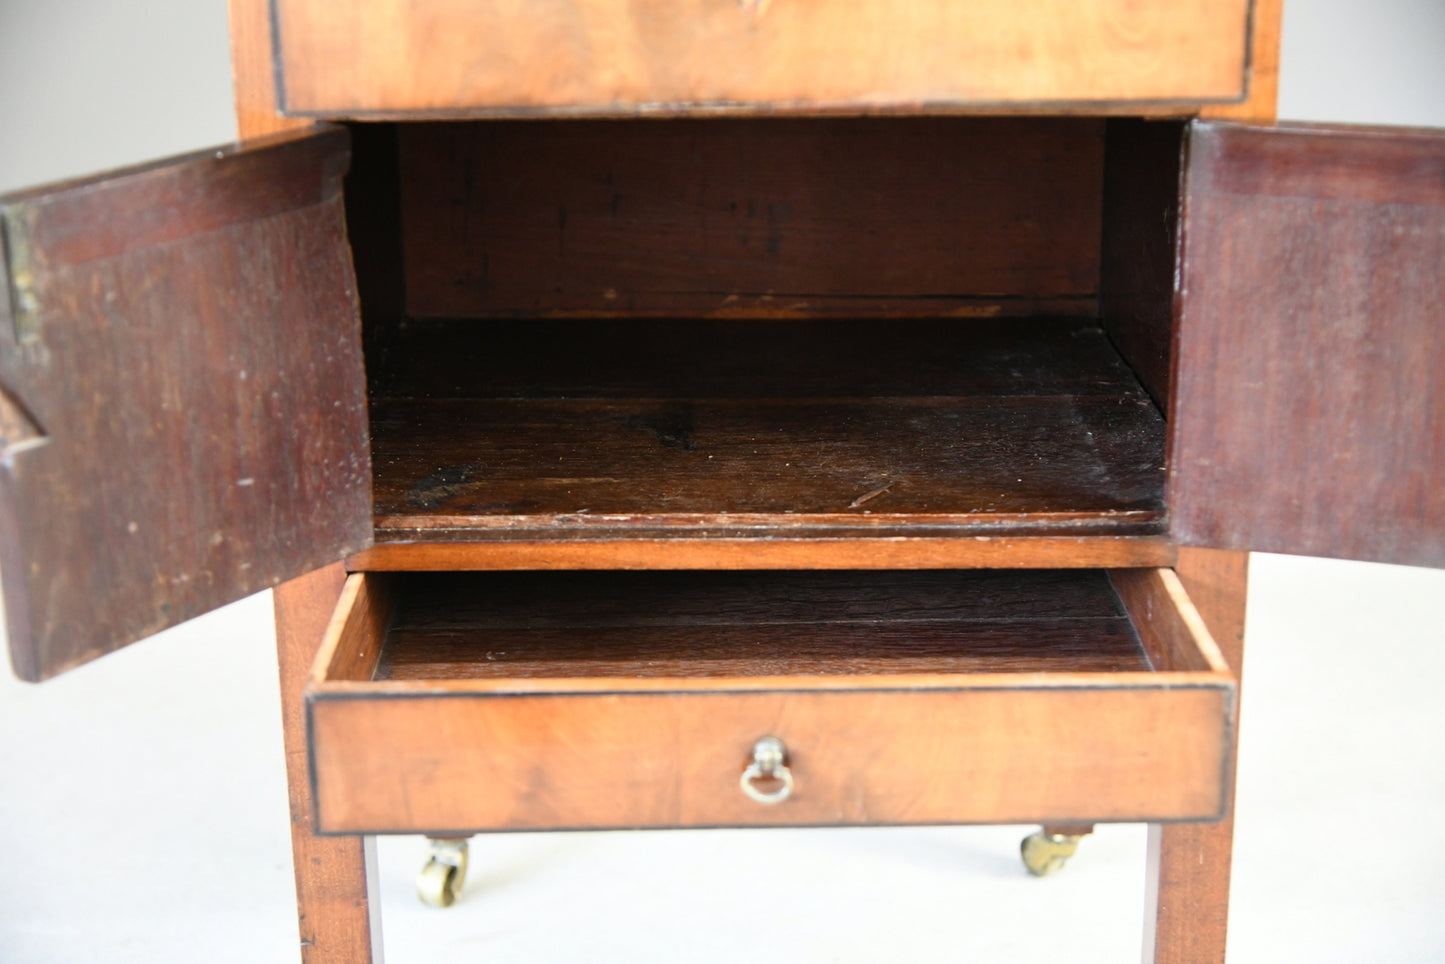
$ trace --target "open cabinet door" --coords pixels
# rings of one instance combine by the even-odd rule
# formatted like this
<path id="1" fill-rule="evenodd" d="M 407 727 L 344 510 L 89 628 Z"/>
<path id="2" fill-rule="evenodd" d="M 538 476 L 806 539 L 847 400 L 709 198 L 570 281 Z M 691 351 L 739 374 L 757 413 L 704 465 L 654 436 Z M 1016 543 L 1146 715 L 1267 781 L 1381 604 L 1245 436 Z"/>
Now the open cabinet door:
<path id="1" fill-rule="evenodd" d="M 256 141 L 0 199 L 5 261 L 0 294 L 0 561 L 12 662 L 21 679 L 41 680 L 230 601 L 336 560 L 369 544 L 371 495 L 365 387 L 357 303 L 340 190 L 350 155 L 346 130 L 332 128 Z"/>
<path id="2" fill-rule="evenodd" d="M 1176 304 L 1177 331 L 1168 495 L 1173 535 L 1179 543 L 1445 567 L 1445 131 L 1195 125 L 1190 130 L 1185 162 L 1183 227 Z"/>

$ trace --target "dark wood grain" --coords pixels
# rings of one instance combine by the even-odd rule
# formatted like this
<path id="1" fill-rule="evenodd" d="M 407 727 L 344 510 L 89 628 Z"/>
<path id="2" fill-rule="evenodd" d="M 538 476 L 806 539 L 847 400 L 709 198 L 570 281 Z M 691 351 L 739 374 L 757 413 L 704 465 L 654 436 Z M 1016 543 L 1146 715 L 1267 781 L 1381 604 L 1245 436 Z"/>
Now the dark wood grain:
<path id="1" fill-rule="evenodd" d="M 1101 323 L 1123 357 L 1161 408 L 1167 404 L 1171 374 L 1174 315 L 1174 282 L 1177 248 L 1180 180 L 1185 125 L 1175 121 L 1116 119 L 1108 121 L 1103 190 L 1103 235 L 1101 259 Z"/>
<path id="2" fill-rule="evenodd" d="M 1201 124 L 1192 128 L 1189 149 L 1175 395 L 1172 408 L 1169 495 L 1172 533 L 1183 544 L 1332 556 L 1421 565 L 1445 566 L 1445 402 L 1438 377 L 1445 363 L 1445 134 L 1342 129 L 1264 129 Z"/>
<path id="3" fill-rule="evenodd" d="M 628 526 L 693 528 L 889 525 L 1007 527 L 1115 523 L 1117 534 L 1143 534 L 1162 521 L 1159 453 L 1163 426 L 1147 398 L 1026 398 L 1019 399 L 725 400 L 448 400 L 377 402 L 373 408 L 377 528 L 439 527 L 584 529 L 602 527 L 622 534 Z"/>
<path id="4" fill-rule="evenodd" d="M 408 309 L 416 317 L 554 314 L 773 317 L 1033 313 L 1044 302 L 1093 315 L 1097 290 L 1103 123 L 1092 119 L 907 118 L 810 120 L 428 124 L 404 126 L 400 138 Z"/>
<path id="5" fill-rule="evenodd" d="M 0 385 L 48 439 L 0 462 L 0 540 L 12 661 L 21 678 L 42 679 L 237 598 L 340 558 L 370 543 L 370 474 L 359 322 L 339 189 L 347 158 L 346 133 L 334 129 L 312 137 L 291 135 L 11 197 L 0 203 L 3 212 L 13 316 L 0 333 Z"/>
<path id="6" fill-rule="evenodd" d="M 478 540 L 520 532 L 556 538 L 565 533 L 671 530 L 678 537 L 735 529 L 776 536 L 795 529 L 944 527 L 1085 534 L 1148 535 L 1162 523 L 1161 417 L 1096 329 L 1079 322 L 980 323 L 980 348 L 972 352 L 967 328 L 897 322 L 889 325 L 891 343 L 870 354 L 867 327 L 844 327 L 834 338 L 818 327 L 795 334 L 821 336 L 810 352 L 784 334 L 782 351 L 757 339 L 757 322 L 702 325 L 695 344 L 679 326 L 671 339 L 656 339 L 657 329 L 618 324 L 616 344 L 593 334 L 568 347 L 576 324 L 546 323 L 519 342 L 557 344 L 558 372 L 533 386 L 482 358 L 481 342 L 463 342 L 457 355 L 478 361 L 473 379 L 464 378 L 468 365 L 437 364 L 420 382 L 452 397 L 376 398 L 372 411 L 377 526 L 383 536 L 420 529 L 476 530 Z M 520 341 L 502 325 L 502 346 Z"/>
<path id="7" fill-rule="evenodd" d="M 1151 667 L 1133 627 L 1102 572 L 1080 570 L 946 573 L 564 573 L 432 574 L 373 579 L 377 584 L 395 581 L 399 601 L 376 674 L 377 679 L 520 677 L 711 677 L 978 672 L 1114 672 L 1147 670 Z"/>
<path id="8" fill-rule="evenodd" d="M 354 161 L 347 173 L 344 190 L 347 227 L 362 314 L 363 344 L 369 384 L 386 370 L 387 343 L 406 308 L 402 262 L 400 192 L 397 171 L 397 137 L 394 124 L 350 125 Z"/>
<path id="9" fill-rule="evenodd" d="M 378 371 L 373 381 L 374 394 L 389 398 L 819 398 L 937 396 L 1139 396 L 1139 382 L 1095 321 L 1041 317 L 1025 319 L 879 319 L 786 321 L 688 318 L 580 320 L 438 319 L 403 321 L 379 358 L 367 357 Z"/>

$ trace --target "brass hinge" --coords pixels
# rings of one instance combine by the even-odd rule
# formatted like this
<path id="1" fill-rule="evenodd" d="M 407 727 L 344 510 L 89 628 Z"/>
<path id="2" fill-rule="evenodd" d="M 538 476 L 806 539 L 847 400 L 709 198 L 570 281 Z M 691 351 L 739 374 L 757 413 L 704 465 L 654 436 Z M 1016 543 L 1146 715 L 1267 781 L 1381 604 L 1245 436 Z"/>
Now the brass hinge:
<path id="1" fill-rule="evenodd" d="M 22 226 L 23 203 L 0 205 L 0 252 L 3 256 L 3 264 L 8 280 L 10 309 L 16 342 L 22 344 L 38 340 L 40 333 L 39 306 L 35 291 L 35 282 L 28 234 Z"/>

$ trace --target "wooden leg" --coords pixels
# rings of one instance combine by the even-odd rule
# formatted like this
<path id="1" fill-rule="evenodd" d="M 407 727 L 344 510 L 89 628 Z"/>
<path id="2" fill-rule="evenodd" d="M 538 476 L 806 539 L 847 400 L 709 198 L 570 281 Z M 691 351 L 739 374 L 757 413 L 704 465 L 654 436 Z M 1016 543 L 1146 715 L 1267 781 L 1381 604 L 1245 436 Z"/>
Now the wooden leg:
<path id="1" fill-rule="evenodd" d="M 346 573 L 339 563 L 281 585 L 274 592 L 283 718 L 302 960 L 307 964 L 352 964 L 381 961 L 379 902 L 367 883 L 376 881 L 374 837 L 315 837 L 308 771 L 302 690 L 309 670 L 341 592 Z"/>
<path id="2" fill-rule="evenodd" d="M 1150 826 L 1144 951 L 1143 960 L 1155 964 L 1224 964 L 1233 830 L 1233 772 L 1231 764 L 1229 802 L 1230 816 L 1218 823 Z M 1205 549 L 1181 549 L 1177 571 L 1238 679 L 1241 673 L 1248 554 Z"/>

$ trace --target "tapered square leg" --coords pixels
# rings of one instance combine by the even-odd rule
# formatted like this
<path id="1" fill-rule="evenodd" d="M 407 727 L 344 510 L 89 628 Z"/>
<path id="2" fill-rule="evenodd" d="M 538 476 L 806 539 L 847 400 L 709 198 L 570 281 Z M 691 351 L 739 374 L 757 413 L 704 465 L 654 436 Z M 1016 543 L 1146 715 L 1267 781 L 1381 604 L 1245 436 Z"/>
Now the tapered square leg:
<path id="1" fill-rule="evenodd" d="M 1232 815 L 1217 823 L 1158 825 L 1150 826 L 1146 896 L 1146 916 L 1143 960 L 1148 964 L 1223 964 L 1225 956 L 1233 831 L 1233 762 L 1230 763 L 1228 807 Z M 1247 576 L 1247 553 L 1182 548 L 1176 569 L 1237 678 L 1241 677 Z M 1238 716 L 1234 732 L 1237 746 Z"/>
<path id="2" fill-rule="evenodd" d="M 375 838 L 349 837 L 319 837 L 313 834 L 313 812 L 308 771 L 303 696 L 305 680 L 340 595 L 346 572 L 338 563 L 284 584 L 274 591 L 284 733 L 302 960 L 307 964 L 361 964 L 381 961 L 379 902 L 369 883 L 375 881 Z"/>

